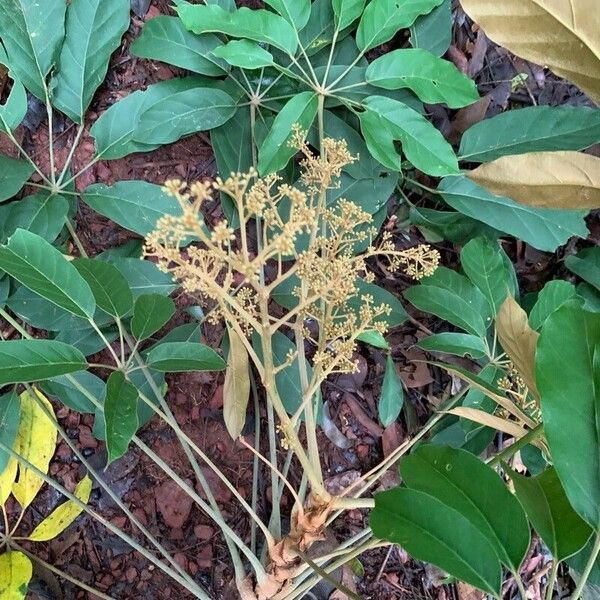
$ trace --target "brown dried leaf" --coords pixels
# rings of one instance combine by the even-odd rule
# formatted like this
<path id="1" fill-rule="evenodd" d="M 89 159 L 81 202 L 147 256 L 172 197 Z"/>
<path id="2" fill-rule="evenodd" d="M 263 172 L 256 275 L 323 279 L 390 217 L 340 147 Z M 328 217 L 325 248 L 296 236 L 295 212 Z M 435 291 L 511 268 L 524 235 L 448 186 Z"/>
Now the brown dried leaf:
<path id="1" fill-rule="evenodd" d="M 596 0 L 497 0 L 461 0 L 461 4 L 466 13 L 481 26 L 493 41 L 521 57 L 541 65 L 547 65 L 554 73 L 571 81 L 587 93 L 596 103 L 600 103 L 600 25 L 600 14 Z"/>
<path id="2" fill-rule="evenodd" d="M 537 152 L 516 156 L 505 156 L 481 165 L 467 174 L 469 178 L 498 195 L 507 196 L 521 203 L 537 207 L 573 209 L 592 209 L 600 207 L 600 158 L 579 152 L 565 151 L 561 152 Z"/>
<path id="3" fill-rule="evenodd" d="M 223 403 L 224 419 L 228 432 L 234 440 L 240 436 L 245 423 L 250 390 L 249 367 L 249 356 L 243 341 L 237 331 L 232 328 L 228 328 L 230 347 L 227 360 L 227 367 L 223 390 Z"/>
<path id="4" fill-rule="evenodd" d="M 519 439 L 529 432 L 515 422 L 493 415 L 481 410 L 464 407 L 457 407 L 447 412 L 450 414 L 465 418 L 482 425 L 490 427 Z"/>

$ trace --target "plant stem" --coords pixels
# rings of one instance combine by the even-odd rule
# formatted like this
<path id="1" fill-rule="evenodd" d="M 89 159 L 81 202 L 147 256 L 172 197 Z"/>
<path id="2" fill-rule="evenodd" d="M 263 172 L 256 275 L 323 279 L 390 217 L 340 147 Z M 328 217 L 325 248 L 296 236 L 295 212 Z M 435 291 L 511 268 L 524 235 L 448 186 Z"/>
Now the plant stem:
<path id="1" fill-rule="evenodd" d="M 44 90 L 46 106 L 46 110 L 48 119 L 48 141 L 50 165 L 52 187 L 55 188 L 56 186 L 55 160 L 54 155 L 53 125 L 53 110 L 50 102 L 49 89 L 44 81 Z"/>
<path id="2" fill-rule="evenodd" d="M 87 258 L 88 256 L 86 251 L 80 239 L 77 234 L 75 229 L 69 217 L 67 217 L 65 224 L 69 233 L 79 252 L 82 258 Z"/>
<path id="3" fill-rule="evenodd" d="M 521 596 L 522 600 L 527 600 L 527 593 L 522 579 L 519 573 L 514 571 L 513 575 L 515 583 Z"/>
<path id="4" fill-rule="evenodd" d="M 525 435 L 519 439 L 492 458 L 487 463 L 489 467 L 494 467 L 511 457 L 517 452 L 540 437 L 543 433 L 543 425 L 539 424 Z"/>
<path id="5" fill-rule="evenodd" d="M 581 597 L 591 572 L 594 567 L 600 553 L 600 531 L 596 536 L 596 537 L 590 556 L 583 571 L 571 600 L 579 600 Z"/>
<path id="6" fill-rule="evenodd" d="M 78 146 L 84 131 L 84 124 L 82 123 L 79 127 L 78 131 L 74 140 L 62 171 L 57 181 L 57 186 L 60 187 L 67 173 L 69 168 L 75 152 Z"/>
<path id="7" fill-rule="evenodd" d="M 554 559 L 549 579 L 548 579 L 545 596 L 545 600 L 552 600 L 553 596 L 554 588 L 556 583 L 560 561 Z"/>
<path id="8" fill-rule="evenodd" d="M 48 186 L 52 186 L 52 182 L 48 178 L 41 170 L 33 160 L 30 156 L 19 143 L 14 136 L 12 132 L 7 132 L 7 135 L 12 143 L 13 143 L 19 152 L 25 159 L 34 169 L 41 178 Z"/>

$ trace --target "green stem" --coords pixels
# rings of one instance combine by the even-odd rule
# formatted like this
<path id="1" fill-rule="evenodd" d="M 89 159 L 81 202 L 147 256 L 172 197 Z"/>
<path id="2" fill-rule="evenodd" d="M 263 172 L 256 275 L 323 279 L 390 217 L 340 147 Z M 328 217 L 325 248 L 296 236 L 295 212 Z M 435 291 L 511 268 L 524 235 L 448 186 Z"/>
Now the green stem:
<path id="1" fill-rule="evenodd" d="M 56 186 L 55 160 L 54 153 L 53 124 L 53 110 L 50 102 L 49 89 L 44 81 L 44 91 L 46 104 L 46 108 L 48 120 L 48 137 L 49 155 L 51 175 L 51 182 L 54 189 Z"/>
<path id="2" fill-rule="evenodd" d="M 65 224 L 69 233 L 79 252 L 82 258 L 87 258 L 88 255 L 69 217 L 67 217 Z"/>
<path id="3" fill-rule="evenodd" d="M 537 439 L 543 434 L 543 425 L 539 424 L 534 429 L 530 430 L 527 434 L 493 457 L 487 462 L 488 466 L 495 467 L 513 456 L 517 452 Z"/>
<path id="4" fill-rule="evenodd" d="M 560 561 L 554 559 L 549 579 L 547 584 L 545 596 L 545 600 L 552 600 L 553 596 L 554 588 L 556 583 Z"/>
<path id="5" fill-rule="evenodd" d="M 522 579 L 519 573 L 514 571 L 513 575 L 514 579 L 515 582 L 522 600 L 527 600 L 527 593 Z"/>
<path id="6" fill-rule="evenodd" d="M 52 182 L 48 178 L 40 169 L 30 156 L 19 143 L 14 136 L 12 132 L 7 132 L 7 136 L 20 153 L 25 159 L 34 169 L 41 178 L 49 187 L 48 189 L 52 189 Z"/>
<path id="7" fill-rule="evenodd" d="M 70 151 L 62 171 L 57 181 L 57 186 L 60 187 L 68 171 L 75 152 L 78 146 L 85 128 L 83 122 L 79 127 L 76 137 L 72 143 Z"/>
<path id="8" fill-rule="evenodd" d="M 600 532 L 598 532 L 590 556 L 580 578 L 575 591 L 571 599 L 572 600 L 579 600 L 582 595 L 588 579 L 594 567 L 600 553 Z"/>

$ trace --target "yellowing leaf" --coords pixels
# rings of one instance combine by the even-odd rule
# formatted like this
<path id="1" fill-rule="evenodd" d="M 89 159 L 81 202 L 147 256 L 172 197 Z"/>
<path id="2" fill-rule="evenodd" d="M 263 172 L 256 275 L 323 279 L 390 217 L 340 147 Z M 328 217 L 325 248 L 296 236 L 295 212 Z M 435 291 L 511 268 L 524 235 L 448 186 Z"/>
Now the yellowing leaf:
<path id="1" fill-rule="evenodd" d="M 565 151 L 563 152 L 537 152 L 520 155 L 505 156 L 481 165 L 466 175 L 471 179 L 499 196 L 507 196 L 524 204 L 544 208 L 587 209 L 600 208 L 600 158 L 579 152 Z"/>
<path id="2" fill-rule="evenodd" d="M 519 439 L 525 435 L 528 431 L 515 422 L 493 415 L 481 410 L 465 407 L 457 407 L 447 412 L 450 414 L 465 418 L 485 426 L 490 427 Z"/>
<path id="3" fill-rule="evenodd" d="M 500 343 L 516 369 L 535 398 L 539 400 L 535 377 L 535 353 L 539 334 L 530 327 L 527 314 L 509 294 L 500 308 L 496 320 L 496 329 Z"/>
<path id="4" fill-rule="evenodd" d="M 250 391 L 249 368 L 249 359 L 247 350 L 239 334 L 232 328 L 228 328 L 230 347 L 227 360 L 227 368 L 225 376 L 223 393 L 224 409 L 224 418 L 227 429 L 233 439 L 237 439 L 240 435 L 246 419 L 246 412 Z"/>
<path id="5" fill-rule="evenodd" d="M 18 453 L 26 460 L 45 473 L 47 473 L 50 461 L 55 451 L 57 431 L 53 423 L 40 406 L 40 401 L 53 416 L 54 414 L 52 406 L 42 393 L 34 389 L 37 399 L 32 396 L 28 390 L 20 394 L 22 413 L 16 444 Z M 19 468 L 19 476 L 12 489 L 13 494 L 23 509 L 33 501 L 44 481 L 32 471 L 20 463 Z"/>
<path id="6" fill-rule="evenodd" d="M 521 57 L 541 65 L 546 65 L 558 75 L 570 80 L 587 93 L 596 103 L 600 104 L 600 13 L 596 0 L 461 0 L 461 4 L 466 13 L 479 24 L 493 41 Z"/>
<path id="7" fill-rule="evenodd" d="M 0 556 L 0 598 L 3 600 L 23 600 L 27 593 L 29 583 L 31 579 L 33 570 L 31 562 L 28 557 L 20 552 L 8 552 Z"/>
<path id="8" fill-rule="evenodd" d="M 37 526 L 29 537 L 29 540 L 39 542 L 51 540 L 61 534 L 68 526 L 72 524 L 81 513 L 82 509 L 72 501 L 67 501 L 58 507 L 45 519 Z M 92 488 L 92 480 L 87 476 L 81 480 L 74 491 L 74 495 L 84 503 L 88 503 Z"/>
<path id="9" fill-rule="evenodd" d="M 12 487 L 15 481 L 17 472 L 18 464 L 17 460 L 13 457 L 11 457 L 5 469 L 0 475 L 0 505 L 3 505 L 6 501 L 11 493 Z"/>

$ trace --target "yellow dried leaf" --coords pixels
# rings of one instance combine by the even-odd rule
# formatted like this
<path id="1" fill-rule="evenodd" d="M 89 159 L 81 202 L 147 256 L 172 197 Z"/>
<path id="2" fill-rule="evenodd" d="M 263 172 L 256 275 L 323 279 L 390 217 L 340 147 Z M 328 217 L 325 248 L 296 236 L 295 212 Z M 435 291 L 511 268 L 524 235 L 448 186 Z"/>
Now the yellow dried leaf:
<path id="1" fill-rule="evenodd" d="M 482 425 L 487 426 L 519 439 L 529 432 L 515 422 L 493 415 L 481 410 L 465 407 L 457 407 L 447 412 L 450 414 L 465 418 Z"/>
<path id="2" fill-rule="evenodd" d="M 571 81 L 587 93 L 600 106 L 600 11 L 596 0 L 461 0 L 461 4 L 466 13 L 483 28 L 486 34 L 496 43 L 517 55 L 540 65 L 547 65 L 554 73 Z"/>
<path id="3" fill-rule="evenodd" d="M 28 557 L 20 552 L 8 552 L 0 556 L 0 597 L 3 600 L 23 600 L 27 594 L 28 586 L 32 576 L 32 564 Z"/>
<path id="4" fill-rule="evenodd" d="M 10 457 L 7 465 L 3 472 L 0 475 L 0 505 L 4 504 L 10 495 L 14 483 L 16 478 L 18 463 L 14 457 Z"/>
<path id="5" fill-rule="evenodd" d="M 223 389 L 224 419 L 227 429 L 233 439 L 237 439 L 240 435 L 246 421 L 246 413 L 250 390 L 249 369 L 249 356 L 243 341 L 237 331 L 232 328 L 228 328 L 230 347 L 227 360 L 227 367 Z"/>
<path id="6" fill-rule="evenodd" d="M 496 318 L 496 328 L 499 340 L 504 350 L 534 397 L 539 400 L 535 377 L 535 353 L 539 334 L 529 326 L 527 313 L 522 309 L 512 296 L 508 295 L 501 307 Z"/>
<path id="7" fill-rule="evenodd" d="M 58 507 L 45 519 L 37 526 L 29 537 L 29 540 L 39 542 L 50 540 L 58 536 L 68 527 L 72 524 L 81 513 L 82 509 L 72 501 L 69 500 Z M 75 488 L 74 495 L 84 503 L 88 503 L 92 488 L 92 481 L 87 475 Z"/>
<path id="8" fill-rule="evenodd" d="M 571 209 L 592 209 L 600 207 L 600 158 L 579 152 L 563 151 L 565 152 L 537 152 L 521 155 L 505 156 L 481 165 L 467 174 L 469 178 L 498 195 L 507 196 L 521 203 L 537 207 Z"/>
<path id="9" fill-rule="evenodd" d="M 34 388 L 38 401 L 27 390 L 20 395 L 22 413 L 20 426 L 17 436 L 16 447 L 19 455 L 45 473 L 48 472 L 49 464 L 55 450 L 57 431 L 53 423 L 40 406 L 40 401 L 53 416 L 54 414 L 52 406 L 43 394 Z M 13 484 L 12 493 L 23 509 L 33 501 L 44 481 L 31 470 L 20 464 L 18 480 Z"/>

